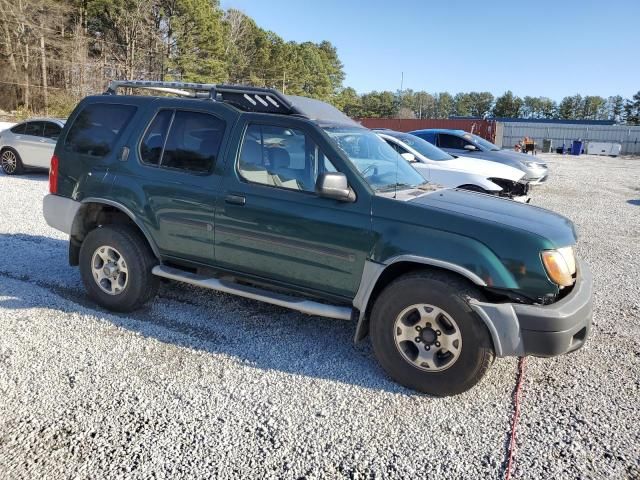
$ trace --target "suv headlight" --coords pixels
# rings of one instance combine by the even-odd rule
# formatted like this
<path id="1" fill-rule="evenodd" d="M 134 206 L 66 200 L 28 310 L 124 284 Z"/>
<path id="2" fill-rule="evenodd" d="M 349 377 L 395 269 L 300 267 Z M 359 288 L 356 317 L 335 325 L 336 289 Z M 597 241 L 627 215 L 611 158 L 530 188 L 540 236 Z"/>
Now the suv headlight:
<path id="1" fill-rule="evenodd" d="M 547 250 L 542 252 L 541 256 L 544 266 L 549 277 L 553 282 L 561 286 L 569 286 L 574 283 L 573 276 L 576 272 L 576 262 L 573 247 L 569 246 L 555 250 Z"/>
<path id="2" fill-rule="evenodd" d="M 526 167 L 531 168 L 539 168 L 539 164 L 535 162 L 528 162 L 526 161 L 522 163 L 524 163 Z"/>

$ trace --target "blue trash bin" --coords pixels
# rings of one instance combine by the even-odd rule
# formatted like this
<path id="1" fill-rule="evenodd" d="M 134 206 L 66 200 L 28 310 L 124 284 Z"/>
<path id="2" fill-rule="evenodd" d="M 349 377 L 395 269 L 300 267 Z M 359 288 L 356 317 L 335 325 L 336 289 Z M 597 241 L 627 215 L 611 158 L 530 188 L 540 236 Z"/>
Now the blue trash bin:
<path id="1" fill-rule="evenodd" d="M 580 155 L 582 151 L 582 147 L 583 143 L 581 140 L 575 140 L 572 142 L 571 149 L 571 154 L 574 155 Z"/>

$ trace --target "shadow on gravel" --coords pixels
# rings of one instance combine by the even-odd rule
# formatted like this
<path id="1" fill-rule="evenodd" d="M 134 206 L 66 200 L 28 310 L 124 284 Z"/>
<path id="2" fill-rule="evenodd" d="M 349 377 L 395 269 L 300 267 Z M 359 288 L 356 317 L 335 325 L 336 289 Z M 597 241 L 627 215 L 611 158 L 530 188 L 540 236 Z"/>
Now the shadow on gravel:
<path id="1" fill-rule="evenodd" d="M 48 181 L 48 171 L 42 170 L 44 171 L 31 171 L 27 173 L 18 175 L 12 176 L 7 175 L 0 170 L 0 176 L 4 176 L 19 179 L 38 181 Z"/>
<path id="2" fill-rule="evenodd" d="M 279 371 L 303 376 L 327 379 L 366 388 L 413 395 L 414 393 L 392 382 L 377 365 L 368 342 L 364 341 L 354 346 L 353 339 L 355 325 L 351 322 L 314 317 L 264 303 L 194 287 L 176 282 L 163 282 L 158 297 L 148 307 L 129 314 L 119 314 L 101 309 L 86 297 L 84 290 L 80 285 L 78 270 L 67 265 L 68 245 L 66 241 L 47 237 L 24 234 L 0 234 L 0 250 L 20 252 L 19 266 L 14 267 L 14 262 L 0 259 L 0 296 L 8 297 L 0 302 L 0 309 L 54 308 L 83 315 L 92 315 L 121 327 L 164 342 L 217 354 L 229 355 L 252 367 Z M 64 308 L 51 305 L 51 301 L 34 295 L 26 290 L 17 295 L 3 288 L 4 278 L 23 281 L 45 289 L 67 301 Z M 55 259 L 55 264 L 49 269 L 42 269 L 43 258 Z"/>
<path id="3" fill-rule="evenodd" d="M 631 199 L 633 200 L 629 200 L 626 202 L 632 205 L 639 206 L 640 206 L 640 199 Z"/>

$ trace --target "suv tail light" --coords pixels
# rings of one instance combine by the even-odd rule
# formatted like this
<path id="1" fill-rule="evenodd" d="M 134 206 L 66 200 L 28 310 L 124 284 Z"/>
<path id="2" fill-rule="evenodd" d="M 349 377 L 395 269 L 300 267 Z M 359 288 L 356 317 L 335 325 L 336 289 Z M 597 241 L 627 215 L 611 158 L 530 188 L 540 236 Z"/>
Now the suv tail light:
<path id="1" fill-rule="evenodd" d="M 53 155 L 51 159 L 49 175 L 49 190 L 51 194 L 56 194 L 58 185 L 58 174 L 59 160 L 57 156 Z"/>

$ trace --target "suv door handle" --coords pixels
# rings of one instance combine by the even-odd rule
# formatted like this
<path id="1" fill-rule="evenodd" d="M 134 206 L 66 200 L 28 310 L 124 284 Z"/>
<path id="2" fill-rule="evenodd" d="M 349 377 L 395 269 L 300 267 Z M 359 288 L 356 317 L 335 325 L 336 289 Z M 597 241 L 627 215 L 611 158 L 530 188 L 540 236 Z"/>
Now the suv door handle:
<path id="1" fill-rule="evenodd" d="M 246 198 L 244 196 L 240 195 L 228 194 L 230 195 L 226 195 L 225 200 L 226 203 L 236 205 L 244 206 L 246 202 Z"/>

